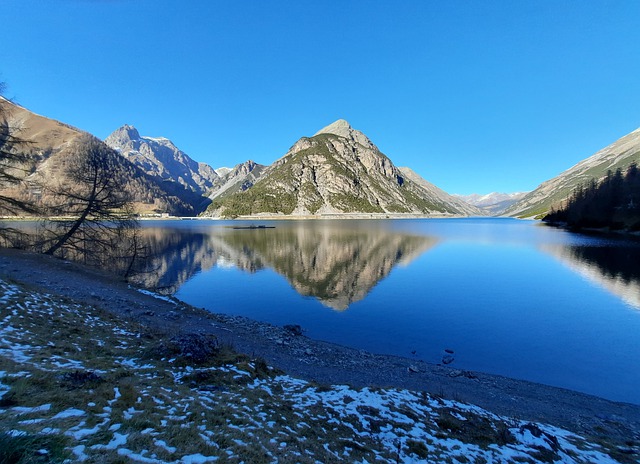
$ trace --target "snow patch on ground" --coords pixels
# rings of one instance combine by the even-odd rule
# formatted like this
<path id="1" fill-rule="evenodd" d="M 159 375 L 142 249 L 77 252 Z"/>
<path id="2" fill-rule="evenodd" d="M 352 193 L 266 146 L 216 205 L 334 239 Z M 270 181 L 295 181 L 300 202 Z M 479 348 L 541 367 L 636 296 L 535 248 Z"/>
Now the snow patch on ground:
<path id="1" fill-rule="evenodd" d="M 59 413 L 52 417 L 52 420 L 58 419 L 62 419 L 72 417 L 77 417 L 86 415 L 85 411 L 73 408 L 69 408 L 69 409 L 63 411 Z"/>
<path id="2" fill-rule="evenodd" d="M 169 302 L 175 305 L 177 304 L 175 300 L 175 299 L 172 298 L 168 296 L 161 295 L 157 293 L 153 292 L 143 289 L 137 289 L 139 292 L 149 296 L 155 297 L 154 298 Z"/>
<path id="3" fill-rule="evenodd" d="M 100 388 L 102 393 L 76 399 L 72 390 L 65 398 L 68 404 L 51 403 L 11 407 L 0 411 L 0 423 L 18 416 L 6 433 L 12 436 L 64 434 L 71 442 L 67 451 L 78 461 L 125 458 L 134 462 L 157 463 L 204 463 L 218 460 L 250 462 L 252 456 L 264 456 L 265 461 L 329 462 L 425 462 L 449 462 L 466 459 L 472 462 L 533 462 L 541 450 L 561 463 L 615 463 L 600 446 L 560 428 L 498 416 L 475 406 L 400 389 L 356 389 L 343 385 L 320 387 L 287 375 L 267 376 L 257 374 L 253 363 L 197 368 L 159 360 L 139 361 L 138 334 L 88 313 L 89 308 L 57 301 L 48 296 L 24 290 L 0 280 L 0 357 L 4 363 L 0 376 L 0 399 L 8 394 L 16 378 L 26 379 L 41 372 L 51 377 L 52 367 L 68 372 L 90 370 L 108 377 L 111 371 L 119 371 L 123 377 L 109 377 L 111 382 Z M 112 364 L 108 369 L 101 357 L 92 357 L 90 346 L 76 346 L 62 357 L 44 356 L 66 341 L 54 338 L 55 330 L 50 332 L 51 340 L 38 344 L 22 325 L 22 316 L 39 315 L 47 322 L 54 313 L 60 318 L 66 312 L 82 319 L 85 332 L 103 330 L 101 350 L 113 349 Z M 483 426 L 487 434 L 495 434 L 501 426 L 505 442 L 486 445 L 463 433 L 464 425 L 474 422 Z M 86 394 L 90 387 L 76 389 L 78 395 Z M 83 335 L 95 347 L 94 336 Z M 100 361 L 101 370 L 91 364 Z"/>

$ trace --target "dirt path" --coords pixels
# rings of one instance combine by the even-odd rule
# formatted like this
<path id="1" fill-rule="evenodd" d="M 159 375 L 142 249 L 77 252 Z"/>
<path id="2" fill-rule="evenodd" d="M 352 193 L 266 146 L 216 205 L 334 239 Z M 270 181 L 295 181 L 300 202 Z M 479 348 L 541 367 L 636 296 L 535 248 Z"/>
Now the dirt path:
<path id="1" fill-rule="evenodd" d="M 97 306 L 150 330 L 170 336 L 181 333 L 212 333 L 241 352 L 262 357 L 270 364 L 294 376 L 324 384 L 346 384 L 357 387 L 364 386 L 396 387 L 423 391 L 448 398 L 475 404 L 496 413 L 526 420 L 539 421 L 562 427 L 588 437 L 606 437 L 619 440 L 640 440 L 640 406 L 614 402 L 571 391 L 513 379 L 430 364 L 400 357 L 377 355 L 299 336 L 281 328 L 243 318 L 218 315 L 174 301 L 163 300 L 144 293 L 111 275 L 51 257 L 0 248 L 0 278 L 12 280 L 50 293 Z"/>

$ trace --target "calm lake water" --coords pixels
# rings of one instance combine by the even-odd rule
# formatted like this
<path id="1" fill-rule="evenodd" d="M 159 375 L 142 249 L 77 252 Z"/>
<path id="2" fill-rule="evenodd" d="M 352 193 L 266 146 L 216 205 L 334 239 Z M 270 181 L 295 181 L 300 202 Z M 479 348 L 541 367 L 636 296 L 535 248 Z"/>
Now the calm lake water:
<path id="1" fill-rule="evenodd" d="M 155 273 L 144 276 L 144 284 L 211 311 L 244 316 L 278 325 L 300 324 L 308 336 L 379 353 L 400 355 L 439 364 L 448 349 L 453 351 L 451 367 L 493 373 L 581 391 L 610 399 L 640 404 L 640 246 L 639 242 L 577 235 L 529 221 L 480 219 L 464 219 L 237 222 L 213 221 L 168 221 L 143 223 L 144 236 L 158 255 L 153 265 Z M 276 227 L 250 230 L 232 228 L 254 223 Z"/>

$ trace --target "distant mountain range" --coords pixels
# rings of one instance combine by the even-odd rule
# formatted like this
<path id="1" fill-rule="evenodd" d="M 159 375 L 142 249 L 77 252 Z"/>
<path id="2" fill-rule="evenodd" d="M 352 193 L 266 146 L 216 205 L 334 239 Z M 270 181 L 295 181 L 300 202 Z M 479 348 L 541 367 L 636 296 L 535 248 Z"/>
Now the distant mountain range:
<path id="1" fill-rule="evenodd" d="M 352 128 L 346 120 L 338 120 L 310 137 L 301 137 L 284 156 L 262 171 L 251 187 L 238 192 L 216 198 L 204 214 L 215 217 L 231 217 L 261 215 L 283 215 L 306 216 L 352 214 L 391 214 L 460 215 L 479 214 L 479 210 L 451 196 L 430 184 L 408 169 L 400 170 L 363 133 Z"/>
<path id="2" fill-rule="evenodd" d="M 222 167 L 217 170 L 206 164 L 196 162 L 167 138 L 142 136 L 134 126 L 124 124 L 104 140 L 116 162 L 123 164 L 130 178 L 127 183 L 133 198 L 135 210 L 142 214 L 165 213 L 176 215 L 198 215 L 211 203 L 204 215 L 224 217 L 263 214 L 302 216 L 329 214 L 391 214 L 460 215 L 481 214 L 479 210 L 437 188 L 407 168 L 399 169 L 362 133 L 353 129 L 345 120 L 339 120 L 321 130 L 312 137 L 303 137 L 281 158 L 268 167 L 249 160 L 231 168 Z M 25 182 L 18 186 L 10 185 L 0 186 L 0 190 L 16 196 L 31 197 L 40 195 L 38 180 L 56 178 L 57 170 L 73 145 L 84 132 L 78 129 L 36 114 L 2 99 L 9 126 L 19 129 L 20 138 L 32 142 L 23 148 L 29 152 L 28 166 L 20 166 Z"/>
<path id="3" fill-rule="evenodd" d="M 27 155 L 27 160 L 19 166 L 13 166 L 14 172 L 25 181 L 20 184 L 0 185 L 0 191 L 9 196 L 26 199 L 35 199 L 43 195 L 42 180 L 54 181 L 73 147 L 86 132 L 61 122 L 38 115 L 20 106 L 14 104 L 0 97 L 0 105 L 8 126 L 15 130 L 17 137 L 28 142 L 18 148 Z M 107 156 L 113 157 L 113 162 L 121 164 L 128 177 L 127 187 L 133 199 L 135 210 L 141 213 L 166 212 L 175 215 L 194 215 L 207 206 L 207 199 L 176 182 L 164 182 L 159 177 L 148 174 L 136 165 L 114 151 L 106 150 Z"/>
<path id="4" fill-rule="evenodd" d="M 494 216 L 500 215 L 508 208 L 524 197 L 529 192 L 502 193 L 493 192 L 488 194 L 453 195 L 469 204 L 479 208 L 488 214 Z"/>
<path id="5" fill-rule="evenodd" d="M 640 129 L 629 134 L 528 193 L 453 196 L 438 188 L 407 167 L 397 167 L 365 134 L 356 130 L 345 120 L 338 120 L 309 137 L 301 137 L 285 155 L 267 167 L 249 160 L 232 167 L 213 168 L 207 164 L 194 161 L 167 138 L 141 136 L 133 126 L 124 125 L 108 136 L 105 142 L 113 151 L 114 160 L 124 165 L 130 177 L 128 188 L 133 197 L 135 210 L 141 214 L 162 213 L 190 216 L 201 214 L 211 217 L 268 216 L 338 216 L 346 214 L 362 214 L 378 217 L 411 215 L 452 216 L 500 215 L 522 217 L 534 217 L 542 215 L 567 198 L 579 184 L 604 177 L 608 170 L 623 169 L 640 160 Z M 28 154 L 28 161 L 14 169 L 25 178 L 21 185 L 0 185 L 2 195 L 31 198 L 41 195 L 38 179 L 54 178 L 70 148 L 85 131 L 33 113 L 4 99 L 0 100 L 8 125 L 19 130 L 19 137 L 30 142 L 20 148 Z"/>
<path id="6" fill-rule="evenodd" d="M 587 185 L 590 180 L 594 179 L 599 180 L 605 177 L 609 170 L 614 171 L 619 168 L 625 170 L 633 162 L 640 163 L 640 129 L 637 129 L 563 172 L 557 176 L 540 184 L 536 189 L 526 195 L 516 203 L 506 209 L 504 215 L 523 218 L 528 217 L 542 217 L 555 205 L 560 206 L 563 201 L 567 199 L 578 185 Z"/>

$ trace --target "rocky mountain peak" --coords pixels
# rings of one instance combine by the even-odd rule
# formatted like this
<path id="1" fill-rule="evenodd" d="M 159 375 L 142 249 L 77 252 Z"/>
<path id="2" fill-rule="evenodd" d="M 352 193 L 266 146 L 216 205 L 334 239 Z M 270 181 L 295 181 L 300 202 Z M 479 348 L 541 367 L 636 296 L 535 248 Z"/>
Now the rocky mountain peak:
<path id="1" fill-rule="evenodd" d="M 105 139 L 105 143 L 118 152 L 148 175 L 158 178 L 162 181 L 173 181 L 199 194 L 203 194 L 210 189 L 219 177 L 211 167 L 203 163 L 198 163 L 174 145 L 172 141 L 164 137 L 153 137 L 141 136 L 134 126 L 126 124 L 116 130 Z"/>
<path id="2" fill-rule="evenodd" d="M 339 119 L 338 120 L 320 130 L 314 136 L 314 137 L 321 134 L 331 134 L 339 136 L 360 144 L 368 148 L 377 149 L 377 148 L 366 135 L 359 131 L 354 129 L 345 119 Z"/>
<path id="3" fill-rule="evenodd" d="M 135 140 L 139 139 L 140 135 L 138 131 L 135 127 L 131 125 L 125 124 L 118 130 L 124 132 L 130 139 Z"/>
<path id="4" fill-rule="evenodd" d="M 251 160 L 249 160 L 230 168 L 219 168 L 220 182 L 215 184 L 208 194 L 210 199 L 232 194 L 239 191 L 244 191 L 252 187 L 259 178 L 266 167 Z"/>
<path id="5" fill-rule="evenodd" d="M 125 137 L 131 140 L 139 140 L 141 137 L 137 129 L 131 125 L 125 124 L 114 131 L 111 135 L 117 135 L 121 137 Z"/>
<path id="6" fill-rule="evenodd" d="M 105 139 L 105 143 L 118 151 L 122 151 L 123 148 L 135 141 L 140 141 L 141 137 L 137 129 L 133 126 L 125 124 L 113 132 Z"/>
<path id="7" fill-rule="evenodd" d="M 327 126 L 322 129 L 313 135 L 318 135 L 324 133 L 329 133 L 345 137 L 348 137 L 350 133 L 353 129 L 351 125 L 345 119 L 339 119 Z"/>
<path id="8" fill-rule="evenodd" d="M 303 137 L 295 143 L 285 155 L 268 167 L 254 184 L 243 183 L 241 189 L 228 190 L 222 194 L 216 192 L 207 214 L 213 216 L 228 217 L 249 216 L 261 214 L 304 216 L 316 216 L 340 214 L 441 214 L 445 215 L 464 214 L 470 210 L 479 215 L 479 210 L 453 198 L 428 183 L 415 174 L 411 178 L 405 175 L 362 133 L 356 130 L 345 120 L 338 120 L 310 137 Z"/>
<path id="9" fill-rule="evenodd" d="M 246 174 L 247 174 L 253 170 L 256 166 L 257 165 L 254 161 L 250 160 L 247 161 L 238 165 L 233 169 L 239 173 Z"/>

